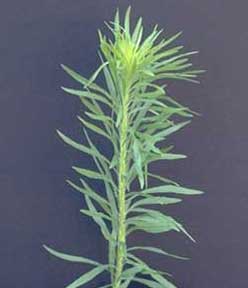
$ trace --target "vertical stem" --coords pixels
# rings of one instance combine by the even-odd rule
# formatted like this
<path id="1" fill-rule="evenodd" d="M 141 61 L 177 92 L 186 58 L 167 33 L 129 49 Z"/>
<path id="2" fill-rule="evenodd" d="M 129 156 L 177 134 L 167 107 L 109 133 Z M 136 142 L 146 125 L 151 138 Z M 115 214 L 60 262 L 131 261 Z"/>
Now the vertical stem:
<path id="1" fill-rule="evenodd" d="M 121 279 L 120 279 L 123 269 L 124 260 L 126 252 L 126 207 L 125 203 L 126 185 L 127 160 L 127 140 L 128 118 L 128 95 L 125 95 L 123 102 L 122 116 L 122 120 L 120 128 L 120 156 L 119 160 L 118 189 L 118 205 L 119 209 L 118 220 L 118 240 L 117 251 L 116 266 L 116 270 L 113 288 L 119 288 L 121 283 Z"/>

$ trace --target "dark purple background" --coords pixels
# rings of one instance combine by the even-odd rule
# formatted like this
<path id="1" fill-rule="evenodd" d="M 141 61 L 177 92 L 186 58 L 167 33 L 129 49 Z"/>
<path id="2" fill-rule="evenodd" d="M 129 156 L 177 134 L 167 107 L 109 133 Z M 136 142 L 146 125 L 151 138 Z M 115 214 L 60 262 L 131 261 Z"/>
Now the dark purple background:
<path id="1" fill-rule="evenodd" d="M 200 188 L 208 192 L 202 197 L 190 198 L 176 208 L 171 209 L 171 213 L 184 221 L 198 242 L 194 245 L 182 236 L 165 234 L 153 237 L 139 233 L 132 242 L 157 245 L 193 257 L 190 262 L 180 262 L 149 254 L 145 258 L 155 266 L 172 271 L 180 288 L 248 288 L 247 267 L 248 238 L 247 153 L 248 142 L 247 129 L 247 62 L 248 40 L 247 1 L 220 0 L 216 1 L 182 0 L 125 1 L 97 0 L 42 0 L 2 1 L 0 5 L 0 123 L 1 127 L 0 150 L 0 228 L 0 288 L 62 288 L 85 271 L 88 267 L 64 262 L 49 256 L 40 246 L 45 243 L 68 252 L 88 256 L 104 262 L 106 253 L 105 243 L 93 222 L 81 216 L 78 210 L 84 205 L 80 196 L 67 187 L 64 181 L 66 177 L 75 177 L 69 167 L 74 163 L 92 166 L 89 160 L 62 144 L 55 133 L 56 127 L 79 139 L 79 128 L 75 117 L 80 111 L 79 103 L 76 98 L 66 96 L 60 89 L 60 85 L 75 85 L 59 67 L 59 63 L 65 63 L 89 76 L 99 64 L 96 54 L 98 40 L 96 30 L 103 25 L 103 20 L 111 20 L 116 6 L 126 8 L 128 3 L 132 4 L 135 16 L 143 15 L 147 26 L 158 23 L 170 34 L 184 30 L 183 42 L 187 48 L 200 50 L 200 56 L 194 57 L 194 63 L 208 71 L 202 78 L 202 84 L 172 83 L 169 87 L 169 92 L 182 102 L 201 112 L 203 116 L 195 119 L 192 125 L 173 138 L 178 151 L 189 155 L 189 159 L 155 167 L 163 175 L 167 174 L 190 186 Z M 90 288 L 107 279 L 103 276 L 86 286 Z M 98 144 L 105 145 L 98 137 Z"/>

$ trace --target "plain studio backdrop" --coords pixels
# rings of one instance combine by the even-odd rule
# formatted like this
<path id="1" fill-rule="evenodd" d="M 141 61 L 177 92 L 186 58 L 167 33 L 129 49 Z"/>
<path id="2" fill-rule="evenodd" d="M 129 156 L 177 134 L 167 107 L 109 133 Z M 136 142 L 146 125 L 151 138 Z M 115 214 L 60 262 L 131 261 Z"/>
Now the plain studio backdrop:
<path id="1" fill-rule="evenodd" d="M 57 249 L 73 254 L 87 256 L 100 261 L 106 261 L 106 244 L 94 222 L 78 213 L 84 204 L 81 196 L 66 185 L 65 178 L 76 178 L 70 167 L 74 164 L 81 164 L 90 168 L 93 163 L 88 158 L 64 145 L 54 132 L 58 128 L 75 139 L 84 141 L 76 116 L 83 112 L 77 98 L 66 95 L 59 87 L 76 85 L 59 67 L 62 62 L 89 77 L 99 64 L 97 54 L 98 44 L 97 29 L 104 27 L 104 20 L 112 20 L 117 5 L 123 12 L 131 3 L 134 19 L 141 15 L 148 30 L 156 23 L 165 29 L 164 36 L 183 30 L 183 37 L 177 42 L 184 44 L 187 50 L 199 50 L 200 54 L 193 57 L 193 62 L 197 67 L 206 69 L 207 73 L 201 77 L 201 85 L 168 81 L 169 94 L 200 113 L 202 117 L 196 117 L 191 125 L 173 137 L 172 141 L 175 145 L 177 152 L 187 154 L 188 158 L 184 160 L 158 163 L 154 169 L 177 180 L 184 185 L 205 190 L 206 194 L 200 197 L 188 197 L 184 203 L 170 210 L 178 219 L 182 219 L 188 229 L 198 241 L 194 244 L 184 237 L 173 233 L 150 236 L 139 232 L 132 239 L 132 243 L 149 244 L 192 257 L 191 261 L 174 261 L 158 255 L 146 253 L 139 254 L 156 267 L 173 273 L 175 281 L 180 288 L 248 288 L 247 270 L 248 212 L 247 170 L 248 166 L 247 143 L 247 56 L 248 46 L 247 17 L 248 1 L 214 0 L 210 1 L 188 0 L 119 1 L 109 0 L 21 0 L 1 0 L 0 7 L 0 162 L 0 288 L 61 288 L 89 269 L 86 265 L 66 263 L 47 254 L 41 246 L 45 243 Z M 108 279 L 102 276 L 85 286 L 95 288 Z M 108 153 L 109 146 L 96 136 L 95 140 Z M 99 184 L 99 194 L 103 190 Z"/>

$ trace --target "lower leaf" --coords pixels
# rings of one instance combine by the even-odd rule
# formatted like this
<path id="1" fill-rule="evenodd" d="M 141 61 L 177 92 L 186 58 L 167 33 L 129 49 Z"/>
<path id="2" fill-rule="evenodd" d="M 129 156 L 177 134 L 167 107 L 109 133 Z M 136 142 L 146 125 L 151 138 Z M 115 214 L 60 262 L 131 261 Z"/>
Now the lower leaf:
<path id="1" fill-rule="evenodd" d="M 90 259 L 79 256 L 75 256 L 63 253 L 62 253 L 51 248 L 45 245 L 42 246 L 52 255 L 63 260 L 76 263 L 81 263 L 93 265 L 97 266 L 101 265 L 103 265 L 95 261 L 91 260 Z"/>
<path id="2" fill-rule="evenodd" d="M 68 288 L 75 288 L 79 287 L 92 280 L 97 276 L 102 273 L 102 272 L 108 268 L 108 265 L 102 265 L 100 266 L 95 268 L 86 273 L 72 283 L 65 287 Z"/>

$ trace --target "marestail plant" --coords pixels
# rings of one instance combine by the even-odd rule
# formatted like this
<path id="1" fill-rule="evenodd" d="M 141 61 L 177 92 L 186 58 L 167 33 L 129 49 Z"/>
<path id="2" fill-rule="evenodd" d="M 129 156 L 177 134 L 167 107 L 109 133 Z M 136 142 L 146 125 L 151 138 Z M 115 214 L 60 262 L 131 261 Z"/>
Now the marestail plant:
<path id="1" fill-rule="evenodd" d="M 177 183 L 160 175 L 150 172 L 149 165 L 153 162 L 160 160 L 171 161 L 185 158 L 184 155 L 172 153 L 173 146 L 166 144 L 169 136 L 189 124 L 194 114 L 189 108 L 183 106 L 167 95 L 166 86 L 159 83 L 172 79 L 196 82 L 197 75 L 204 71 L 193 69 L 189 59 L 197 51 L 185 52 L 182 46 L 174 46 L 174 41 L 179 37 L 181 33 L 161 39 L 162 32 L 156 25 L 149 35 L 144 37 L 142 19 L 140 17 L 132 29 L 130 23 L 130 6 L 121 21 L 117 11 L 113 22 L 106 23 L 111 35 L 107 38 L 99 30 L 100 48 L 99 54 L 102 64 L 88 80 L 65 65 L 61 66 L 69 75 L 81 85 L 81 90 L 61 87 L 64 91 L 79 98 L 85 109 L 83 115 L 77 118 L 83 126 L 87 146 L 75 141 L 58 131 L 59 135 L 66 144 L 92 157 L 95 164 L 95 170 L 90 170 L 86 167 L 72 167 L 79 176 L 78 184 L 68 180 L 68 184 L 81 193 L 84 197 L 87 208 L 80 210 L 81 213 L 92 218 L 98 226 L 108 245 L 108 263 L 103 264 L 91 259 L 62 253 L 44 245 L 45 249 L 53 255 L 64 260 L 90 265 L 92 269 L 65 287 L 70 288 L 81 287 L 102 273 L 109 273 L 109 284 L 101 287 L 124 288 L 130 287 L 131 282 L 137 282 L 152 288 L 171 288 L 175 287 L 168 272 L 154 269 L 136 255 L 136 251 L 141 250 L 179 259 L 186 259 L 168 252 L 158 247 L 149 247 L 145 246 L 129 247 L 128 238 L 138 230 L 149 233 L 167 233 L 171 231 L 182 233 L 193 241 L 194 239 L 180 222 L 166 213 L 153 209 L 158 206 L 174 205 L 182 201 L 181 197 L 185 195 L 200 195 L 201 191 L 183 187 Z M 94 140 L 90 135 L 93 131 L 108 141 L 111 152 L 111 157 L 107 156 L 102 149 L 94 144 Z M 93 188 L 93 182 L 88 180 L 100 181 L 104 187 L 104 193 L 100 193 Z M 100 74 L 104 78 L 103 84 L 97 84 L 96 79 Z M 158 185 L 150 186 L 152 177 Z"/>

